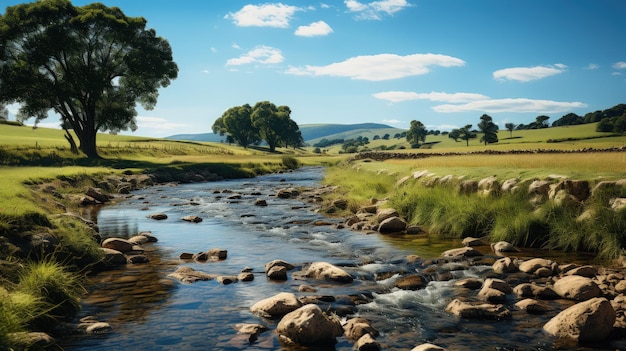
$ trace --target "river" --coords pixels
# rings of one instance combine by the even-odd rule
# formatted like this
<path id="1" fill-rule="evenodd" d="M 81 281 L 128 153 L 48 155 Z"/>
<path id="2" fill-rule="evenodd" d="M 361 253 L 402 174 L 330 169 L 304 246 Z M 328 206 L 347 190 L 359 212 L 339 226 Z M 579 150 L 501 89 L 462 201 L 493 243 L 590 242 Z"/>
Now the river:
<path id="1" fill-rule="evenodd" d="M 305 168 L 295 172 L 261 176 L 256 178 L 180 185 L 160 185 L 135 192 L 126 199 L 100 209 L 96 215 L 102 237 L 130 237 L 141 231 L 150 231 L 160 241 L 144 246 L 151 263 L 132 265 L 90 276 L 89 293 L 83 301 L 81 316 L 93 316 L 112 325 L 113 332 L 100 335 L 77 335 L 62 342 L 61 347 L 68 350 L 303 350 L 282 345 L 273 330 L 278 321 L 262 319 L 248 311 L 255 302 L 281 292 L 292 292 L 299 296 L 308 294 L 297 292 L 301 284 L 316 284 L 290 278 L 285 282 L 269 281 L 264 274 L 264 264 L 279 258 L 300 267 L 308 262 L 325 261 L 344 267 L 357 279 L 350 285 L 317 284 L 315 295 L 364 297 L 363 304 L 342 306 L 352 314 L 362 316 L 372 321 L 381 334 L 376 340 L 387 350 L 408 350 L 427 341 L 454 350 L 547 350 L 554 349 L 553 340 L 542 332 L 541 327 L 549 317 L 515 313 L 512 319 L 504 321 L 464 321 L 443 311 L 455 292 L 454 281 L 461 277 L 482 276 L 491 266 L 476 266 L 461 270 L 452 269 L 453 280 L 432 282 L 423 290 L 408 291 L 392 288 L 393 275 L 386 279 L 373 278 L 392 271 L 410 254 L 426 259 L 435 258 L 446 249 L 459 246 L 458 242 L 435 242 L 419 237 L 395 237 L 362 234 L 314 222 L 335 222 L 315 212 L 316 206 L 296 199 L 281 199 L 274 196 L 279 189 L 290 187 L 318 187 L 323 176 L 322 168 Z M 248 266 L 256 274 L 253 281 L 223 285 L 214 280 L 183 284 L 166 277 L 182 264 L 212 274 L 235 275 Z M 211 248 L 228 249 L 228 258 L 222 261 L 201 263 L 178 260 L 180 253 L 205 251 Z M 234 329 L 237 323 L 262 323 L 270 328 L 252 343 Z M 342 336 L 332 350 L 353 350 L 353 344 Z M 199 223 L 189 223 L 179 219 L 187 215 L 197 215 L 204 219 Z M 168 220 L 158 221 L 147 218 L 150 213 L 167 213 Z M 268 207 L 253 206 L 257 198 L 266 199 Z M 578 350 L 604 349 L 599 345 Z M 340 298 L 333 305 L 342 307 Z"/>

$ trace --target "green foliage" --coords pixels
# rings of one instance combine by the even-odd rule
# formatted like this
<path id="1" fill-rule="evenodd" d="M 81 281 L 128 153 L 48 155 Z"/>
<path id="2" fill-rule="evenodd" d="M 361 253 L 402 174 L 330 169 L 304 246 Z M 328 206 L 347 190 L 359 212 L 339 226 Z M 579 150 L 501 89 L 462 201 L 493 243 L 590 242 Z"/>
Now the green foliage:
<path id="1" fill-rule="evenodd" d="M 419 145 L 421 141 L 421 143 L 425 142 L 426 137 L 428 133 L 425 126 L 420 121 L 412 120 L 410 123 L 410 127 L 406 135 L 406 140 L 413 145 Z"/>
<path id="2" fill-rule="evenodd" d="M 455 143 L 458 139 L 465 140 L 466 142 L 466 146 L 469 146 L 469 140 L 472 139 L 476 138 L 477 136 L 475 132 L 471 130 L 472 125 L 470 124 L 469 124 L 459 129 L 454 129 L 449 133 L 448 137 L 454 139 Z"/>
<path id="3" fill-rule="evenodd" d="M 0 102 L 18 102 L 22 104 L 17 118 L 22 121 L 35 116 L 36 124 L 47 117 L 50 109 L 60 115 L 67 139 L 74 148 L 73 135 L 67 130 L 72 129 L 80 141 L 80 148 L 89 158 L 97 158 L 96 135 L 98 131 L 118 132 L 122 130 L 136 130 L 136 102 L 151 110 L 156 103 L 159 88 L 168 86 L 171 80 L 176 78 L 178 69 L 172 58 L 172 51 L 167 41 L 157 36 L 154 30 L 146 29 L 146 19 L 125 16 L 119 8 L 110 8 L 98 3 L 77 7 L 67 0 L 40 1 L 7 7 L 5 15 L 0 18 L 0 74 Z"/>
<path id="4" fill-rule="evenodd" d="M 481 121 L 479 122 L 478 127 L 482 135 L 480 141 L 486 145 L 489 143 L 498 143 L 498 137 L 497 135 L 498 131 L 498 126 L 492 122 L 492 117 L 488 116 L 490 115 L 483 114 L 480 118 Z"/>
<path id="5" fill-rule="evenodd" d="M 282 164 L 288 169 L 295 169 L 299 168 L 300 164 L 298 160 L 295 158 L 294 157 L 285 155 L 285 156 L 282 157 Z"/>
<path id="6" fill-rule="evenodd" d="M 43 316 L 50 308 L 43 300 L 40 295 L 32 295 L 28 293 L 19 291 L 8 291 L 0 286 L 0 349 L 5 350 L 10 350 L 14 348 L 15 343 L 14 334 L 25 331 L 29 325 L 37 318 Z"/>

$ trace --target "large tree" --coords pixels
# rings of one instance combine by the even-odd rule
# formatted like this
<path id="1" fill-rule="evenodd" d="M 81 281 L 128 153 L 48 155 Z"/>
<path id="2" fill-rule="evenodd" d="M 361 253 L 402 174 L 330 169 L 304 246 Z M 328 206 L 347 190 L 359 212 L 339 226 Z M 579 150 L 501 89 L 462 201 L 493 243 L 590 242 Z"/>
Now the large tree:
<path id="1" fill-rule="evenodd" d="M 0 120 L 4 120 L 4 121 L 8 120 L 8 109 L 4 105 L 0 103 Z"/>
<path id="2" fill-rule="evenodd" d="M 477 126 L 479 130 L 482 134 L 480 141 L 486 145 L 489 143 L 498 143 L 498 126 L 492 121 L 492 117 L 486 114 L 484 114 L 480 117 L 480 121 Z"/>
<path id="3" fill-rule="evenodd" d="M 259 130 L 252 123 L 251 116 L 252 112 L 252 108 L 248 103 L 243 105 L 230 108 L 224 112 L 222 116 L 216 120 L 212 128 L 214 133 L 222 135 L 227 134 L 239 145 L 245 148 L 260 141 Z"/>
<path id="4" fill-rule="evenodd" d="M 516 124 L 512 123 L 505 123 L 505 128 L 509 131 L 510 135 L 510 138 L 512 138 L 512 133 L 515 129 L 517 126 Z"/>
<path id="5" fill-rule="evenodd" d="M 472 125 L 468 124 L 461 128 L 455 129 L 452 130 L 449 134 L 449 138 L 453 138 L 456 142 L 458 139 L 465 140 L 466 142 L 466 146 L 469 146 L 469 140 L 477 137 L 476 133 L 471 129 Z"/>
<path id="6" fill-rule="evenodd" d="M 262 101 L 255 104 L 251 117 L 253 125 L 257 128 L 262 139 L 266 141 L 271 152 L 274 152 L 282 138 L 281 132 L 287 127 L 287 120 L 289 117 L 291 110 L 286 106 L 275 107 L 276 105 L 268 101 Z"/>
<path id="7" fill-rule="evenodd" d="M 410 127 L 406 135 L 406 140 L 410 142 L 413 147 L 419 146 L 420 142 L 424 142 L 428 132 L 425 127 L 420 121 L 412 120 L 410 123 Z"/>
<path id="8" fill-rule="evenodd" d="M 91 158 L 99 157 L 96 147 L 96 132 L 136 129 L 136 103 L 141 104 L 146 109 L 152 109 L 156 103 L 159 88 L 168 86 L 177 76 L 178 69 L 173 60 L 171 47 L 165 39 L 158 37 L 153 29 L 146 29 L 146 19 L 138 17 L 127 17 L 118 7 L 107 7 L 99 3 L 76 7 L 68 0 L 42 0 L 6 8 L 5 15 L 0 17 L 0 102 L 16 102 L 20 104 L 19 118 L 23 120 L 34 117 L 36 123 L 48 117 L 49 110 L 61 116 L 62 126 L 72 128 L 80 142 L 80 150 Z M 66 138 L 74 140 L 66 128 Z"/>

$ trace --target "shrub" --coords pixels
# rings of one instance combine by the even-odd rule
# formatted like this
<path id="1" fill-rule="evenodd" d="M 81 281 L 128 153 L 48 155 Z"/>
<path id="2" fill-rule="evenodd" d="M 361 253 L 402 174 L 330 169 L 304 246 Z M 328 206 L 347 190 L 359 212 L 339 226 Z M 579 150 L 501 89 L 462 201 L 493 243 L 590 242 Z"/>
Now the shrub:
<path id="1" fill-rule="evenodd" d="M 295 169 L 299 168 L 300 164 L 298 160 L 295 158 L 291 156 L 283 156 L 282 159 L 282 164 L 288 169 Z"/>

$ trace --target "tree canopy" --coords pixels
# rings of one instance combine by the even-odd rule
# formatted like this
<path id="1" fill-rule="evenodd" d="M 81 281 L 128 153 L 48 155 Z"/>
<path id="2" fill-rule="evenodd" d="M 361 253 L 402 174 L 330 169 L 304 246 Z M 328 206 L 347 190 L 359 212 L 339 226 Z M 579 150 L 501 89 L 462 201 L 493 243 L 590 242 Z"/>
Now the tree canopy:
<path id="1" fill-rule="evenodd" d="M 168 86 L 177 76 L 178 68 L 173 60 L 171 47 L 165 39 L 158 37 L 153 29 L 146 29 L 146 19 L 139 17 L 127 17 L 118 7 L 107 7 L 99 2 L 79 7 L 75 6 L 68 0 L 42 0 L 6 8 L 5 16 L 0 16 L 0 102 L 9 103 L 18 102 L 21 106 L 18 116 L 21 121 L 34 117 L 35 124 L 48 117 L 49 110 L 59 114 L 68 140 L 72 144 L 73 138 L 67 129 L 73 129 L 80 142 L 80 148 L 89 158 L 97 158 L 96 139 L 97 132 L 137 129 L 135 104 L 140 103 L 145 109 L 151 109 L 156 105 L 159 88 Z"/>
<path id="2" fill-rule="evenodd" d="M 510 135 L 511 139 L 512 137 L 512 133 L 515 129 L 517 126 L 516 124 L 512 123 L 505 123 L 505 128 L 509 131 Z"/>
<path id="3" fill-rule="evenodd" d="M 466 146 L 469 146 L 469 140 L 477 137 L 476 133 L 472 130 L 471 131 L 472 126 L 471 124 L 467 124 L 467 125 L 461 128 L 457 129 L 453 129 L 449 134 L 449 138 L 453 138 L 456 142 L 458 139 L 465 140 L 466 142 Z"/>
<path id="4" fill-rule="evenodd" d="M 489 143 L 498 143 L 498 137 L 497 135 L 499 127 L 492 121 L 492 117 L 486 114 L 484 114 L 480 117 L 480 121 L 477 126 L 479 130 L 482 134 L 480 141 L 486 145 Z"/>
<path id="5" fill-rule="evenodd" d="M 411 143 L 412 147 L 419 147 L 420 142 L 424 142 L 428 132 L 422 122 L 414 120 L 410 121 L 410 127 L 406 134 L 406 140 Z"/>
<path id="6" fill-rule="evenodd" d="M 302 136 L 297 123 L 291 119 L 291 109 L 287 106 L 278 106 L 268 101 L 257 102 L 252 108 L 249 104 L 230 108 L 220 117 L 213 123 L 212 130 L 217 134 L 226 135 L 232 139 L 241 146 L 246 147 L 252 144 L 256 144 L 263 140 L 267 143 L 271 152 L 274 152 L 276 147 L 281 145 L 287 147 L 291 146 L 295 148 L 304 145 Z"/>

